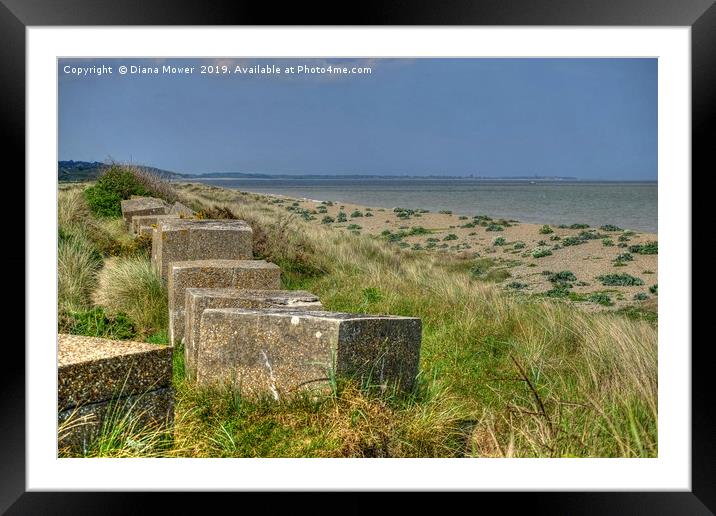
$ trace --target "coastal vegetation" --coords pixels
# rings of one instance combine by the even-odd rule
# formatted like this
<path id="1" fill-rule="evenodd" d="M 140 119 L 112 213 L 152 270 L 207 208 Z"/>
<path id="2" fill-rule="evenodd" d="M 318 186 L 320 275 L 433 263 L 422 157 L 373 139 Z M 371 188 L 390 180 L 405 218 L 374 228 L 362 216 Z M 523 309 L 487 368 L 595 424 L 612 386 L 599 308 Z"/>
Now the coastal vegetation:
<path id="1" fill-rule="evenodd" d="M 298 398 L 290 401 L 248 400 L 227 389 L 198 388 L 183 377 L 183 349 L 174 349 L 175 422 L 174 438 L 138 428 L 133 419 L 109 425 L 87 456 L 252 457 L 657 457 L 657 330 L 654 320 L 638 314 L 587 311 L 568 303 L 570 296 L 582 296 L 596 307 L 613 303 L 611 293 L 576 294 L 573 290 L 582 277 L 577 267 L 543 276 L 562 296 L 531 295 L 526 282 L 514 280 L 502 287 L 515 263 L 498 256 L 478 257 L 418 250 L 403 240 L 415 237 L 435 247 L 444 240 L 425 228 L 387 229 L 381 234 L 338 230 L 324 219 L 311 221 L 264 196 L 202 185 L 162 183 L 161 188 L 147 191 L 154 196 L 176 195 L 184 203 L 209 217 L 246 219 L 254 231 L 254 256 L 280 265 L 284 288 L 308 290 L 318 295 L 327 310 L 417 316 L 424 322 L 418 387 L 409 396 L 380 398 L 350 383 L 336 382 L 334 391 L 320 399 Z M 60 330 L 77 333 L 164 343 L 167 333 L 165 288 L 150 268 L 147 242 L 135 243 L 113 211 L 93 211 L 86 190 L 96 185 L 76 184 L 60 189 L 58 203 L 58 270 Z M 597 279 L 606 286 L 640 285 L 640 279 L 628 274 L 607 274 Z M 549 246 L 539 246 L 527 255 L 503 255 L 520 260 L 553 254 Z M 476 216 L 474 220 L 487 231 L 501 231 L 504 226 Z M 419 214 L 414 209 L 393 212 L 403 221 Z"/>

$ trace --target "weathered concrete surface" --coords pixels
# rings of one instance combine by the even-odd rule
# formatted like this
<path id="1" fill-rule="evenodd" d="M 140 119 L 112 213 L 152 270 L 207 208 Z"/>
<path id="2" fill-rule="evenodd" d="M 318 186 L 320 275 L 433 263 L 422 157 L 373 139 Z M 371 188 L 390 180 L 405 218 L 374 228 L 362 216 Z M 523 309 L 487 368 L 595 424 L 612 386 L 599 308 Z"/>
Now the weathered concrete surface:
<path id="1" fill-rule="evenodd" d="M 181 218 L 190 218 L 195 215 L 194 211 L 185 205 L 177 201 L 172 206 L 169 212 L 171 214 L 175 214 Z"/>
<path id="2" fill-rule="evenodd" d="M 60 334 L 58 340 L 58 422 L 60 429 L 58 444 L 61 448 L 68 447 L 75 452 L 82 451 L 97 434 L 107 417 L 136 419 L 139 426 L 159 424 L 158 428 L 170 428 L 173 422 L 172 347 L 128 341 L 116 341 L 94 337 Z"/>
<path id="3" fill-rule="evenodd" d="M 137 236 L 142 237 L 148 237 L 149 239 L 153 238 L 153 233 L 155 228 L 152 226 L 140 226 L 139 231 Z"/>
<path id="4" fill-rule="evenodd" d="M 166 278 L 170 262 L 206 259 L 244 260 L 252 258 L 253 234 L 251 227 L 245 221 L 235 220 L 221 220 L 169 219 L 157 222 L 157 231 L 153 233 L 152 250 L 152 260 L 156 269 L 161 273 L 162 278 Z"/>
<path id="5" fill-rule="evenodd" d="M 200 325 L 197 361 L 197 383 L 208 384 L 230 382 L 246 396 L 270 395 L 276 400 L 303 390 L 328 390 L 332 376 L 355 378 L 363 384 L 377 385 L 384 389 L 394 387 L 401 391 L 413 389 L 418 371 L 421 337 L 421 321 L 417 318 L 352 314 L 320 311 L 264 310 L 250 310 L 234 308 L 204 309 Z"/>
<path id="6" fill-rule="evenodd" d="M 110 428 L 113 422 L 125 421 L 125 427 L 131 427 L 149 432 L 154 431 L 170 431 L 174 423 L 174 391 L 172 387 L 166 387 L 141 394 L 118 398 L 113 400 L 87 404 L 67 409 L 58 413 L 58 449 L 73 454 L 81 454 L 86 451 L 92 442 L 100 434 L 103 424 Z"/>
<path id="7" fill-rule="evenodd" d="M 63 410 L 82 404 L 108 400 L 117 395 L 126 396 L 172 385 L 172 348 L 153 344 L 125 341 L 116 341 L 93 337 L 61 334 L 58 337 L 58 409 Z"/>
<path id="8" fill-rule="evenodd" d="M 196 355 L 201 317 L 205 309 L 211 308 L 280 309 L 322 310 L 322 305 L 318 297 L 306 291 L 274 290 L 247 290 L 231 288 L 187 288 L 185 298 L 185 329 L 184 334 L 185 354 L 185 369 L 187 378 L 194 379 L 196 375 Z"/>
<path id="9" fill-rule="evenodd" d="M 169 208 L 163 200 L 150 197 L 139 197 L 121 201 L 121 207 L 122 215 L 127 226 L 131 228 L 132 217 L 144 215 L 153 215 L 168 214 Z"/>
<path id="10" fill-rule="evenodd" d="M 218 287 L 240 289 L 269 290 L 278 290 L 280 286 L 280 269 L 277 265 L 261 260 L 193 260 L 172 262 L 169 273 L 168 282 L 169 312 L 169 339 L 173 346 L 182 342 L 185 328 L 185 301 L 187 288 L 214 288 Z M 156 240 L 157 230 L 153 234 Z"/>
<path id="11" fill-rule="evenodd" d="M 139 234 L 141 226 L 150 226 L 157 225 L 158 221 L 161 220 L 174 219 L 178 218 L 178 214 L 161 214 L 159 215 L 134 215 L 131 220 L 131 226 L 133 234 Z"/>

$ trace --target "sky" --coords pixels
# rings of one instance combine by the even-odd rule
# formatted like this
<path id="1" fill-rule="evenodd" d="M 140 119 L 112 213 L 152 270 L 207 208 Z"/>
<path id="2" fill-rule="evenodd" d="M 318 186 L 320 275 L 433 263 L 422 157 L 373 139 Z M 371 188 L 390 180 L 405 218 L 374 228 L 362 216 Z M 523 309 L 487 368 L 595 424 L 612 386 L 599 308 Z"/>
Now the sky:
<path id="1" fill-rule="evenodd" d="M 560 176 L 607 180 L 657 180 L 657 59 L 256 59 L 234 58 L 162 59 L 119 59 L 62 59 L 58 61 L 59 127 L 59 160 L 132 162 L 182 173 L 214 173 L 349 174 L 487 176 Z M 164 67 L 195 67 L 189 74 Z M 335 73 L 336 68 L 363 73 Z M 120 74 L 120 66 L 127 66 L 128 73 Z"/>

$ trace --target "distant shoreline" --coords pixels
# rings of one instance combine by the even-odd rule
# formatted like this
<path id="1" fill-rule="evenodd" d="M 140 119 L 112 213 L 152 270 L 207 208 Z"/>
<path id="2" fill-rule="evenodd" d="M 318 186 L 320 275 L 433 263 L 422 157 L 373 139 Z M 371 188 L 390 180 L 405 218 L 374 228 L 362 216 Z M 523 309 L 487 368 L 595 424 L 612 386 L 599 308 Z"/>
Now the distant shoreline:
<path id="1" fill-rule="evenodd" d="M 624 183 L 549 182 L 483 181 L 392 180 L 380 181 L 346 180 L 293 180 L 221 179 L 217 178 L 212 180 L 193 180 L 193 182 L 259 194 L 311 200 L 322 200 L 391 209 L 398 207 L 433 211 L 450 210 L 457 214 L 472 215 L 480 214 L 538 224 L 561 224 L 588 223 L 595 227 L 605 224 L 614 224 L 630 229 L 651 233 L 658 233 L 658 216 L 656 204 L 657 184 L 644 182 Z"/>
<path id="2" fill-rule="evenodd" d="M 298 181 L 303 180 L 383 180 L 390 181 L 411 180 L 440 181 L 468 181 L 490 183 L 490 182 L 521 183 L 527 184 L 532 182 L 544 184 L 658 184 L 658 180 L 608 180 L 568 178 L 500 178 L 449 176 L 450 177 L 427 176 L 330 176 L 298 176 L 277 175 L 273 176 L 188 176 L 175 180 L 181 183 L 190 180 L 223 181 L 234 181 L 249 180 L 253 181 L 292 180 Z"/>
<path id="3" fill-rule="evenodd" d="M 217 200 L 249 198 L 248 202 L 258 202 L 313 225 L 387 240 L 407 252 L 441 252 L 480 259 L 486 276 L 491 269 L 490 281 L 515 285 L 521 290 L 533 293 L 545 293 L 555 288 L 548 275 L 558 271 L 569 271 L 578 278 L 570 289 L 570 299 L 578 301 L 588 310 L 605 308 L 598 303 L 589 302 L 590 296 L 601 293 L 609 296 L 612 309 L 623 308 L 633 303 L 635 294 L 651 296 L 647 288 L 658 283 L 658 255 L 631 251 L 630 247 L 658 241 L 658 233 L 611 225 L 586 226 L 574 219 L 562 225 L 500 217 L 489 213 L 482 215 L 446 210 L 427 211 L 416 205 L 384 206 L 343 201 L 323 195 L 298 196 L 218 186 L 221 190 L 237 192 L 232 195 L 217 196 Z M 600 274 L 624 274 L 639 278 L 642 283 L 610 290 L 597 279 Z M 200 194 L 209 200 L 216 194 L 213 185 L 184 182 L 179 188 Z"/>

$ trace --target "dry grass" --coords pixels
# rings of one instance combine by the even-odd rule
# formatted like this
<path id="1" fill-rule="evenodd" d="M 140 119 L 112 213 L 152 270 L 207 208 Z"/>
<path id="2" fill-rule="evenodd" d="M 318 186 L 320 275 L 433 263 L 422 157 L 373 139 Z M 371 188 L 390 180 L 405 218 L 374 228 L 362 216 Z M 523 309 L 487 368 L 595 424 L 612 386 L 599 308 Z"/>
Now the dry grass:
<path id="1" fill-rule="evenodd" d="M 180 196 L 174 187 L 167 181 L 163 179 L 151 171 L 137 166 L 126 164 L 120 164 L 122 168 L 130 171 L 137 181 L 140 184 L 149 192 L 155 196 L 161 198 L 170 203 L 172 203 L 180 200 Z"/>

